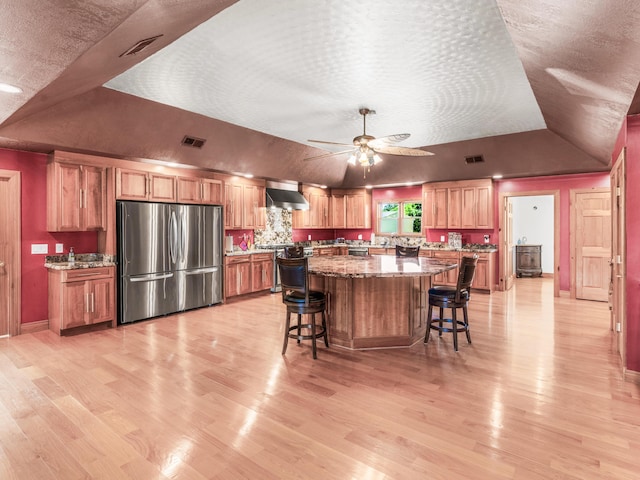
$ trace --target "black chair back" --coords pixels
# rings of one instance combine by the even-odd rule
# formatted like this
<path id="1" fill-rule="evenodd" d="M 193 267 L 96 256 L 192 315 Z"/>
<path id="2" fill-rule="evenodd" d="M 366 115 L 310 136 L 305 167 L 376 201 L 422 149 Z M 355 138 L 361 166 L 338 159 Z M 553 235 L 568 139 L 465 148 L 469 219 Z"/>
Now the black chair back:
<path id="1" fill-rule="evenodd" d="M 303 258 L 304 256 L 304 247 L 300 246 L 292 246 L 288 247 L 285 247 L 283 256 L 286 258 Z"/>
<path id="2" fill-rule="evenodd" d="M 473 281 L 478 259 L 477 255 L 471 257 L 462 257 L 462 258 L 457 281 L 455 302 L 459 303 L 465 294 L 469 297 L 471 285 Z"/>
<path id="3" fill-rule="evenodd" d="M 286 302 L 287 296 L 294 294 L 304 296 L 306 305 L 309 303 L 308 272 L 308 260 L 306 257 L 298 258 L 288 258 L 278 257 L 276 260 L 280 273 L 283 301 Z"/>
<path id="4" fill-rule="evenodd" d="M 401 257 L 418 257 L 419 255 L 419 251 L 420 247 L 418 246 L 404 246 L 396 245 L 396 256 Z"/>

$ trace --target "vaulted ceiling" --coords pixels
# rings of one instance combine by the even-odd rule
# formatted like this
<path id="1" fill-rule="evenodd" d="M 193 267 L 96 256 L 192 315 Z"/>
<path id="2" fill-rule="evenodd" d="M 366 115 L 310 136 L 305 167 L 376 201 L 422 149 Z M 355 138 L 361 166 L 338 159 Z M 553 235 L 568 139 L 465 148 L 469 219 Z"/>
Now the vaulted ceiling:
<path id="1" fill-rule="evenodd" d="M 4 5 L 0 23 L 0 80 L 23 89 L 16 95 L 0 92 L 0 147 L 46 152 L 57 149 L 139 160 L 157 160 L 234 173 L 250 173 L 264 178 L 347 187 L 490 177 L 496 173 L 509 177 L 606 171 L 625 115 L 638 112 L 638 101 L 633 101 L 640 79 L 640 2 L 629 0 L 496 0 L 326 0 L 235 1 L 113 0 L 106 2 L 66 1 L 48 2 L 44 13 L 40 0 L 24 0 Z M 347 144 L 363 131 L 361 107 L 377 111 L 367 119 L 367 134 L 378 137 L 408 132 L 412 135 L 400 145 L 432 151 L 433 157 L 386 156 L 368 172 L 347 164 L 348 152 L 306 161 L 310 157 L 351 149 L 345 146 L 314 143 L 311 139 Z M 185 135 L 206 140 L 202 148 L 181 145 Z M 137 41 L 159 37 L 137 53 L 125 54 Z M 480 155 L 485 162 L 467 164 L 464 157 Z"/>

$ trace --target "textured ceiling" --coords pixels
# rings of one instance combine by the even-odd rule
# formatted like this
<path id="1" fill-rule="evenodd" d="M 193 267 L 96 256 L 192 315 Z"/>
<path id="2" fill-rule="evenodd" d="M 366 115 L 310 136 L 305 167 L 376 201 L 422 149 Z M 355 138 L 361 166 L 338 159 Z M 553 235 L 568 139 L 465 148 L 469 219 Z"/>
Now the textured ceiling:
<path id="1" fill-rule="evenodd" d="M 317 2 L 302 0 L 273 1 L 243 0 L 202 24 L 167 47 L 107 83 L 106 87 L 304 144 L 308 138 L 348 142 L 363 129 L 357 107 L 366 105 L 376 110 L 378 115 L 369 118 L 369 132 L 375 136 L 410 132 L 412 146 L 424 146 L 546 128 L 523 68 L 496 4 L 490 1 L 474 2 L 467 0 L 418 0 L 399 2 L 363 0 L 322 2 L 324 8 L 318 9 Z"/>
<path id="2" fill-rule="evenodd" d="M 250 172 L 261 177 L 345 187 L 488 177 L 498 172 L 508 177 L 605 171 L 626 113 L 639 111 L 635 97 L 640 77 L 640 2 L 633 0 L 444 0 L 364 1 L 153 0 L 94 2 L 63 0 L 47 3 L 47 15 L 40 14 L 40 0 L 24 0 L 5 4 L 0 19 L 0 80 L 20 86 L 24 93 L 13 96 L 0 92 L 0 147 L 46 152 L 58 149 L 140 160 L 166 160 L 226 172 Z M 377 136 L 411 133 L 402 146 L 426 148 L 435 156 L 414 158 L 387 155 L 363 179 L 363 170 L 346 166 L 347 154 L 304 162 L 303 158 L 327 152 L 307 142 L 308 138 L 348 143 L 363 130 L 357 110 L 364 105 L 378 112 L 367 121 L 367 133 Z M 159 39 L 137 55 L 120 56 L 137 41 L 161 34 Z M 207 139 L 202 150 L 180 146 L 184 134 Z M 486 163 L 465 165 L 464 156 L 482 154 Z"/>

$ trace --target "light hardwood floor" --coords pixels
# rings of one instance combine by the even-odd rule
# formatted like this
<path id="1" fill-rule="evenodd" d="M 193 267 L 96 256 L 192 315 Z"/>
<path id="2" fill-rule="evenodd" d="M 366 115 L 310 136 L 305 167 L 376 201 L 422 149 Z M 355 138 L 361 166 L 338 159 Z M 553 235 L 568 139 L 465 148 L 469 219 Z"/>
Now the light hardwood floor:
<path id="1" fill-rule="evenodd" d="M 640 386 L 621 380 L 620 365 L 613 348 L 607 304 L 553 297 L 553 279 L 519 279 L 511 293 L 473 294 L 470 306 L 473 345 L 460 338 L 460 352 L 453 352 L 450 335 L 408 348 L 356 352 L 319 345 L 318 360 L 312 361 L 308 342 L 298 347 L 293 340 L 285 357 L 280 356 L 284 311 L 279 294 L 181 314 L 110 330 L 63 338 L 46 331 L 0 340 L 0 479 L 306 479 L 640 479 Z"/>

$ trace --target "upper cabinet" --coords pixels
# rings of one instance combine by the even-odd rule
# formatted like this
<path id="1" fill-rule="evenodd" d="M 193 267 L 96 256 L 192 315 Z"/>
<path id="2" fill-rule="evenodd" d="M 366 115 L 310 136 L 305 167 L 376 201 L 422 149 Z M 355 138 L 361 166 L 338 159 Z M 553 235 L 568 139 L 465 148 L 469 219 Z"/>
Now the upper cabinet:
<path id="1" fill-rule="evenodd" d="M 346 228 L 371 228 L 371 219 L 372 197 L 371 191 L 367 189 L 351 189 L 347 190 L 336 190 L 332 192 L 336 195 L 344 194 L 345 220 Z"/>
<path id="2" fill-rule="evenodd" d="M 493 229 L 493 185 L 491 179 L 423 184 L 423 229 L 432 228 Z"/>
<path id="3" fill-rule="evenodd" d="M 181 177 L 177 177 L 177 199 L 178 203 L 208 204 L 217 205 L 221 205 L 223 196 L 223 185 L 222 181 L 208 178 L 190 177 Z"/>
<path id="4" fill-rule="evenodd" d="M 436 186 L 436 184 L 423 184 L 423 204 L 422 208 L 423 216 L 422 222 L 423 230 L 427 228 L 447 228 L 448 223 L 447 219 L 448 191 L 447 187 Z"/>
<path id="5" fill-rule="evenodd" d="M 331 228 L 330 215 L 330 195 L 327 189 L 323 189 L 318 187 L 306 186 L 302 186 L 302 194 L 309 203 L 309 210 L 297 210 L 293 212 L 293 216 L 292 223 L 294 228 Z"/>
<path id="6" fill-rule="evenodd" d="M 266 225 L 266 193 L 264 180 L 250 180 L 232 176 L 221 176 L 224 180 L 224 219 L 225 229 L 264 229 Z"/>
<path id="7" fill-rule="evenodd" d="M 167 175 L 139 170 L 133 170 L 121 168 L 117 168 L 116 175 L 116 198 L 126 200 L 143 200 L 163 202 L 175 202 L 177 197 L 176 194 L 176 177 L 172 175 Z"/>
<path id="8" fill-rule="evenodd" d="M 330 199 L 330 223 L 332 228 L 346 228 L 346 197 L 344 193 L 340 193 L 332 192 Z"/>
<path id="9" fill-rule="evenodd" d="M 80 231 L 105 230 L 106 206 L 106 168 L 97 166 L 63 162 L 51 158 L 47 166 L 47 231 Z"/>

